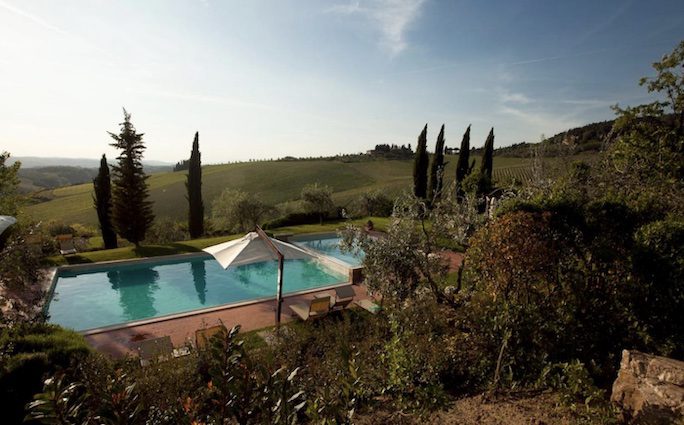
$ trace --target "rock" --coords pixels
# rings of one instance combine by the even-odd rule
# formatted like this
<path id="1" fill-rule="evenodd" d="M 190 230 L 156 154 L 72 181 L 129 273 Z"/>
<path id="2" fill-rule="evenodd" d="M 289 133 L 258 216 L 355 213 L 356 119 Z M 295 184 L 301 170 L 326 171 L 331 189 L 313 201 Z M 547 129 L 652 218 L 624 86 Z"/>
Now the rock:
<path id="1" fill-rule="evenodd" d="M 618 376 L 613 385 L 611 399 L 612 403 L 620 409 L 623 421 L 634 424 L 670 424 L 684 421 L 684 362 L 668 358 L 650 355 L 635 351 L 623 350 L 620 368 Z"/>

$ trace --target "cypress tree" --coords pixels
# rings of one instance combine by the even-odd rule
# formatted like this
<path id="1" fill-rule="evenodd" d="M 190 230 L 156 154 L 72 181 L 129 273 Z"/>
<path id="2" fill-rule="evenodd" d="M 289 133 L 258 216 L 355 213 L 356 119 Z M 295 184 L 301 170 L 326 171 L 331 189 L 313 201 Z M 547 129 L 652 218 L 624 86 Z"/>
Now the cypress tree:
<path id="1" fill-rule="evenodd" d="M 444 137 L 444 132 L 445 126 L 443 123 L 436 142 L 435 151 L 431 165 L 430 170 L 428 190 L 428 200 L 438 200 L 441 194 L 443 179 L 444 157 L 444 146 L 445 142 Z"/>
<path id="2" fill-rule="evenodd" d="M 103 153 L 98 174 L 93 180 L 94 192 L 93 199 L 95 208 L 97 212 L 100 228 L 104 243 L 105 249 L 117 248 L 117 238 L 112 224 L 111 217 L 112 202 L 111 183 L 109 168 L 105 155 Z"/>
<path id="3" fill-rule="evenodd" d="M 485 176 L 491 181 L 493 168 L 494 132 L 492 127 L 487 138 L 484 146 L 484 150 L 480 169 L 480 173 Z"/>
<path id="4" fill-rule="evenodd" d="M 145 236 L 154 219 L 154 215 L 152 211 L 152 202 L 148 200 L 149 192 L 147 185 L 148 176 L 144 172 L 141 160 L 145 148 L 142 140 L 143 134 L 137 132 L 130 120 L 131 116 L 124 108 L 124 122 L 120 123 L 120 134 L 108 132 L 115 142 L 110 145 L 122 151 L 117 158 L 117 165 L 112 166 L 114 176 L 112 213 L 113 223 L 118 234 L 134 244 L 138 247 Z"/>
<path id="5" fill-rule="evenodd" d="M 204 208 L 202 198 L 202 186 L 201 155 L 199 148 L 198 132 L 196 132 L 194 139 L 190 158 L 186 184 L 187 194 L 187 199 L 189 203 L 188 222 L 188 227 L 191 238 L 199 238 L 204 232 Z"/>
<path id="6" fill-rule="evenodd" d="M 413 171 L 414 185 L 414 195 L 419 198 L 425 199 L 427 190 L 428 170 L 428 164 L 429 160 L 427 152 L 427 123 L 419 136 L 416 148 L 416 152 L 414 158 L 414 167 Z"/>
<path id="7" fill-rule="evenodd" d="M 460 148 L 458 160 L 456 166 L 456 186 L 457 196 L 462 196 L 462 183 L 471 170 L 469 165 L 470 143 L 470 124 L 463 136 Z"/>

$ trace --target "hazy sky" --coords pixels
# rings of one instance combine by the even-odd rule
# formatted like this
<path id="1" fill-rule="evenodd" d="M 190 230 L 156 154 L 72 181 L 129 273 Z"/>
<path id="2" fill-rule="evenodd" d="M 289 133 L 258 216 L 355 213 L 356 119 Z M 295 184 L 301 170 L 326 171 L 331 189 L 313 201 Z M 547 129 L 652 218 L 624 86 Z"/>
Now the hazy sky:
<path id="1" fill-rule="evenodd" d="M 194 131 L 199 130 L 204 163 L 286 156 L 313 156 L 364 151 L 379 143 L 413 143 L 427 121 L 431 146 L 441 124 L 446 123 L 447 146 L 457 145 L 466 126 L 472 122 L 473 145 L 482 146 L 489 128 L 494 125 L 497 145 L 539 140 L 540 134 L 552 135 L 567 128 L 613 117 L 609 104 L 635 104 L 649 100 L 644 89 L 637 86 L 638 77 L 652 74 L 650 65 L 684 38 L 684 1 L 613 1 L 609 0 L 571 1 L 468 1 L 404 0 L 324 2 L 320 1 L 116 0 L 0 0 L 0 150 L 10 151 L 13 156 L 115 157 L 107 131 L 116 131 L 126 106 L 138 130 L 145 133 L 146 158 L 173 162 L 188 157 Z"/>

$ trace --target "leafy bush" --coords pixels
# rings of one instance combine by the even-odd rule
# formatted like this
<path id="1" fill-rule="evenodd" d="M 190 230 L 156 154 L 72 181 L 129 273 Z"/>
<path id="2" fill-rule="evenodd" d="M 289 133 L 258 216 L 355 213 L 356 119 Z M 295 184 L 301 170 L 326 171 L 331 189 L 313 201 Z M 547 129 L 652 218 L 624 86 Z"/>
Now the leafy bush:
<path id="1" fill-rule="evenodd" d="M 334 208 L 334 204 L 332 200 L 332 188 L 328 186 L 315 183 L 304 186 L 301 192 L 301 198 L 303 202 L 305 210 L 310 213 L 318 214 L 319 218 L 319 223 L 322 224 L 324 219 L 329 215 Z"/>
<path id="2" fill-rule="evenodd" d="M 46 375 L 70 366 L 86 357 L 90 351 L 82 336 L 74 332 L 51 325 L 40 324 L 35 325 L 21 324 L 0 330 L 0 352 L 4 353 L 0 373 L 0 404 L 5 415 L 5 419 L 10 423 L 19 423 L 24 415 L 24 405 L 31 400 L 31 396 L 41 390 L 43 381 Z"/>
<path id="3" fill-rule="evenodd" d="M 45 224 L 45 228 L 47 232 L 50 235 L 54 237 L 55 236 L 63 234 L 69 234 L 73 235 L 76 234 L 76 230 L 71 226 L 64 223 L 52 220 Z"/>
<path id="4" fill-rule="evenodd" d="M 641 282 L 638 294 L 642 301 L 636 304 L 637 314 L 645 325 L 649 340 L 654 349 L 663 355 L 679 358 L 684 357 L 684 324 L 681 318 L 681 313 L 684 309 L 684 221 L 673 218 L 652 222 L 639 228 L 635 235 L 636 245 L 634 251 L 634 258 L 638 259 L 635 263 L 635 273 Z"/>
<path id="5" fill-rule="evenodd" d="M 40 235 L 35 236 L 37 244 L 36 250 L 27 244 L 27 239 L 32 236 L 27 233 L 32 229 L 26 228 L 18 224 L 5 233 L 5 236 L 0 244 L 0 288 L 12 291 L 24 289 L 35 284 L 41 274 L 40 268 L 41 264 L 41 259 L 44 251 L 49 251 L 52 245 L 52 241 L 46 240 Z"/>
<path id="6" fill-rule="evenodd" d="M 210 340 L 210 348 L 206 352 L 141 368 L 134 361 L 128 360 L 113 362 L 102 357 L 94 356 L 82 362 L 78 366 L 46 380 L 43 392 L 36 395 L 30 406 L 29 417 L 48 424 L 55 418 L 69 416 L 76 423 L 132 424 L 227 423 L 256 424 L 260 423 L 287 424 L 298 423 L 304 414 L 305 393 L 299 389 L 300 381 L 298 370 L 282 367 L 272 373 L 263 360 L 253 358 L 244 348 L 242 342 L 237 336 L 239 326 L 229 331 L 224 330 Z"/>
<path id="7" fill-rule="evenodd" d="M 392 213 L 394 205 L 394 201 L 379 190 L 369 191 L 361 195 L 358 201 L 358 214 L 363 217 L 368 216 L 385 217 L 389 217 Z"/>
<path id="8" fill-rule="evenodd" d="M 294 212 L 278 218 L 268 221 L 263 225 L 264 229 L 272 229 L 281 227 L 301 225 L 308 224 L 314 224 L 319 222 L 319 215 L 316 213 L 312 213 Z"/>
<path id="9" fill-rule="evenodd" d="M 240 232 L 253 230 L 257 224 L 260 224 L 262 220 L 273 212 L 273 208 L 262 201 L 256 195 L 236 190 L 231 190 L 227 189 L 218 197 L 213 201 L 212 208 L 212 223 L 214 227 L 230 232 Z"/>
<path id="10" fill-rule="evenodd" d="M 616 417 L 608 400 L 606 392 L 595 385 L 591 376 L 584 364 L 577 360 L 567 362 L 550 364 L 545 367 L 537 381 L 536 386 L 542 389 L 552 389 L 560 395 L 560 402 L 564 405 L 569 407 L 576 414 L 578 422 L 585 423 L 599 423 L 604 424 L 617 423 Z"/>
<path id="11" fill-rule="evenodd" d="M 167 217 L 156 218 L 154 223 L 146 233 L 145 242 L 151 244 L 167 244 L 173 242 L 187 240 L 189 237 L 186 224 L 178 222 Z"/>

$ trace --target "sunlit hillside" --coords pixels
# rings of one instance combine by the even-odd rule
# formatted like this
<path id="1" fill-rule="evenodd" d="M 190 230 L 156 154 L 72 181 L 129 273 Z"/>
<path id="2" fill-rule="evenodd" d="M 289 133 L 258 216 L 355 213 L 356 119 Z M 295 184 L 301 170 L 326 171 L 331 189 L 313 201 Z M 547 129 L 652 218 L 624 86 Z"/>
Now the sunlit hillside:
<path id="1" fill-rule="evenodd" d="M 309 161 L 256 162 L 207 166 L 203 168 L 203 194 L 208 213 L 213 199 L 226 189 L 238 189 L 260 195 L 265 202 L 274 205 L 297 200 L 304 185 L 313 182 L 328 185 L 333 189 L 335 202 L 339 205 L 345 205 L 367 190 L 378 189 L 396 193 L 409 189 L 412 181 L 412 161 L 373 161 L 348 163 L 322 160 Z M 37 220 L 53 220 L 91 225 L 96 225 L 97 219 L 92 204 L 92 183 L 54 189 L 40 196 L 54 199 L 25 207 L 25 211 Z M 187 208 L 185 182 L 186 172 L 166 172 L 151 175 L 149 181 L 150 192 L 156 215 L 181 219 L 187 216 Z M 497 157 L 494 162 L 494 178 L 525 177 L 529 172 L 531 161 L 526 158 L 513 158 Z M 449 155 L 445 173 L 447 181 L 452 181 L 457 158 Z"/>

